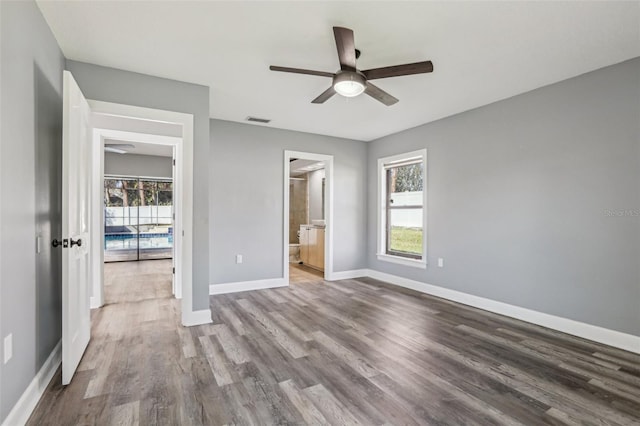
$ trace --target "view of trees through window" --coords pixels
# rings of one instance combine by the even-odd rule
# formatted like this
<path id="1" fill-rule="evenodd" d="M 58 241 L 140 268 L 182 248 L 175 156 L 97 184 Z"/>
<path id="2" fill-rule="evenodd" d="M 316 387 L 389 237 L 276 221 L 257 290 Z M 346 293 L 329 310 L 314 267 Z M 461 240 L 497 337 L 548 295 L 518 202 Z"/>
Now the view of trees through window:
<path id="1" fill-rule="evenodd" d="M 133 179 L 105 179 L 105 206 L 110 207 L 156 206 L 172 206 L 172 182 L 158 181 L 149 181 Z"/>

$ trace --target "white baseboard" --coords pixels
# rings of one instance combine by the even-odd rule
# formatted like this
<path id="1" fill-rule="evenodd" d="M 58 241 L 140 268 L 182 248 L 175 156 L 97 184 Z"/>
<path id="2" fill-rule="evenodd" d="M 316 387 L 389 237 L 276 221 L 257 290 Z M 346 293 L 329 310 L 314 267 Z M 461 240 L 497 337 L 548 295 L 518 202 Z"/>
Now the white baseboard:
<path id="1" fill-rule="evenodd" d="M 365 269 L 361 269 L 357 270 L 350 270 L 346 271 L 334 272 L 327 277 L 324 278 L 329 281 L 333 281 L 347 279 L 351 279 L 361 277 L 368 276 L 369 270 Z"/>
<path id="2" fill-rule="evenodd" d="M 102 304 L 99 303 L 96 297 L 92 296 L 90 298 L 90 309 L 96 309 L 102 307 Z"/>
<path id="3" fill-rule="evenodd" d="M 60 364 L 61 364 L 61 341 L 59 341 L 45 362 L 5 419 L 1 426 L 13 426 L 24 425 L 27 421 L 32 413 Z"/>
<path id="4" fill-rule="evenodd" d="M 428 294 L 513 318 L 545 327 L 635 353 L 640 353 L 640 337 L 573 320 L 528 309 L 457 291 L 420 282 L 389 274 L 369 269 L 365 275 L 375 279 Z"/>
<path id="5" fill-rule="evenodd" d="M 210 285 L 210 290 L 209 294 L 213 295 L 240 292 L 254 290 L 256 290 L 288 286 L 288 284 L 284 278 L 276 278 L 274 279 L 270 279 L 249 281 L 217 284 Z"/>
<path id="6" fill-rule="evenodd" d="M 211 309 L 205 309 L 203 310 L 187 312 L 183 312 L 182 319 L 182 325 L 187 327 L 205 324 L 212 323 Z"/>

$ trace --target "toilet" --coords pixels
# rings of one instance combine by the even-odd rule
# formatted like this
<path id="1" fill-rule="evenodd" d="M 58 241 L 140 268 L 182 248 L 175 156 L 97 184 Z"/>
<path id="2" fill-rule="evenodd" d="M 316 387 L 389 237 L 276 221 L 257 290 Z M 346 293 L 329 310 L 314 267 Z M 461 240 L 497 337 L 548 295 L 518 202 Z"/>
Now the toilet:
<path id="1" fill-rule="evenodd" d="M 299 263 L 300 261 L 300 244 L 294 244 L 289 244 L 289 262 L 292 263 Z"/>

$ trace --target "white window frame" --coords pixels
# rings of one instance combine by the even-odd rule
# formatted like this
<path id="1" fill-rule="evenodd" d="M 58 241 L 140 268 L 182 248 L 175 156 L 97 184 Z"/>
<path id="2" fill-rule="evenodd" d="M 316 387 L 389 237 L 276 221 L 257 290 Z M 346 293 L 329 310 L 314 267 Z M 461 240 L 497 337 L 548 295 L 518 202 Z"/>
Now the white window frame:
<path id="1" fill-rule="evenodd" d="M 427 261 L 427 153 L 426 149 L 422 149 L 415 151 L 399 154 L 378 159 L 377 215 L 377 259 L 383 261 L 414 267 L 426 269 Z M 423 166 L 423 210 L 422 259 L 414 259 L 402 256 L 391 255 L 386 253 L 386 191 L 387 185 L 386 172 L 387 166 L 416 159 L 421 161 Z"/>

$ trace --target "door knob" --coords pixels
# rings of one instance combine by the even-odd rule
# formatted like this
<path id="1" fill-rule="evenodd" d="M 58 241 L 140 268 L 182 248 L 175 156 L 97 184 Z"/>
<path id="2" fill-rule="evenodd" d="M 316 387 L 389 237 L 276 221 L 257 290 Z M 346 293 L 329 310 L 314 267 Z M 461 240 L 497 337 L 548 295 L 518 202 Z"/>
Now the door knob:
<path id="1" fill-rule="evenodd" d="M 70 245 L 71 249 L 74 245 L 78 245 L 76 246 L 81 247 L 82 245 L 82 241 L 83 240 L 79 239 L 75 241 L 71 238 L 70 239 Z"/>
<path id="2" fill-rule="evenodd" d="M 51 241 L 52 247 L 57 248 L 59 246 L 63 245 L 63 242 L 58 240 L 59 239 L 53 239 L 52 243 Z"/>

